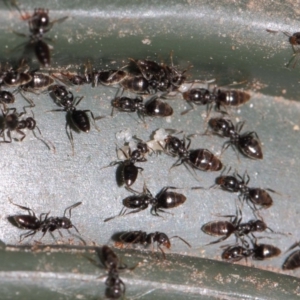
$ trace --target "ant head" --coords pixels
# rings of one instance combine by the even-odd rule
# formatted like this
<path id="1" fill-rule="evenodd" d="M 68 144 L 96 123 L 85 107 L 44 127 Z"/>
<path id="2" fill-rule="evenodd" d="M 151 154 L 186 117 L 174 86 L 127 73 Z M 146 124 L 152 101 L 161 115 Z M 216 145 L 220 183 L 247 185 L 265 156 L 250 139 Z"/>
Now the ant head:
<path id="1" fill-rule="evenodd" d="M 162 245 L 168 249 L 170 249 L 171 245 L 170 241 L 167 235 L 163 233 L 159 233 L 158 239 L 157 241 L 159 245 Z"/>
<path id="2" fill-rule="evenodd" d="M 46 10 L 39 8 L 40 9 L 36 9 L 30 21 L 34 30 L 39 31 L 42 33 L 44 32 L 44 28 L 45 30 L 49 25 L 49 19 L 48 10 Z"/>
<path id="3" fill-rule="evenodd" d="M 68 229 L 73 227 L 73 225 L 70 219 L 66 217 L 62 217 L 60 221 L 60 224 L 62 228 L 67 229 Z"/>
<path id="4" fill-rule="evenodd" d="M 261 220 L 256 220 L 253 224 L 255 227 L 255 231 L 262 232 L 266 230 L 267 229 L 267 225 Z"/>

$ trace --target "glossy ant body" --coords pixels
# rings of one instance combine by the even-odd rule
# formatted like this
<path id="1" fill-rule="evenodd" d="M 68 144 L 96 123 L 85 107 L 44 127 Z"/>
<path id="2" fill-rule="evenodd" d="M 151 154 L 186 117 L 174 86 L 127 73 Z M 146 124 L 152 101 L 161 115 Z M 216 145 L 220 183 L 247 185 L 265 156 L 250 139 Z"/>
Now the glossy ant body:
<path id="1" fill-rule="evenodd" d="M 216 185 L 219 185 L 221 189 L 230 192 L 235 193 L 239 192 L 243 199 L 243 200 L 250 201 L 253 205 L 255 209 L 257 204 L 258 205 L 268 209 L 273 203 L 273 199 L 267 191 L 267 190 L 271 192 L 275 193 L 275 191 L 268 189 L 265 190 L 260 188 L 248 188 L 248 184 L 250 180 L 250 176 L 246 172 L 242 178 L 239 174 L 234 174 L 234 176 L 221 176 L 216 179 Z"/>
<path id="2" fill-rule="evenodd" d="M 185 143 L 185 139 L 181 140 L 176 137 L 169 135 L 165 140 L 165 147 L 166 153 L 174 157 L 179 156 L 179 162 L 174 164 L 172 167 L 178 166 L 182 164 L 186 164 L 190 166 L 195 169 L 198 169 L 202 171 L 218 171 L 222 169 L 223 165 L 221 161 L 207 149 L 201 149 L 189 150 L 191 140 L 187 137 L 188 143 L 186 147 Z"/>
<path id="3" fill-rule="evenodd" d="M 157 213 L 160 212 L 167 213 L 162 209 L 167 209 L 174 208 L 182 204 L 186 201 L 186 197 L 182 194 L 169 191 L 171 189 L 175 189 L 177 188 L 169 186 L 162 188 L 160 192 L 154 197 L 149 190 L 145 187 L 142 193 L 126 197 L 123 201 L 123 207 L 118 216 L 111 217 L 104 220 L 106 222 L 115 218 L 115 217 L 119 217 L 134 213 L 137 213 L 148 208 L 149 205 L 151 205 L 151 214 L 155 216 L 161 216 Z M 127 209 L 131 209 L 133 210 L 127 213 Z"/>
<path id="4" fill-rule="evenodd" d="M 239 149 L 241 153 L 248 157 L 252 159 L 263 159 L 263 154 L 260 142 L 256 132 L 248 132 L 241 134 L 240 133 L 243 127 L 244 122 L 239 123 L 238 125 L 234 126 L 231 120 L 222 118 L 211 118 L 209 121 L 209 126 L 213 129 L 212 134 L 218 135 L 222 137 L 227 137 L 231 139 L 223 145 L 224 150 L 229 146 L 235 146 Z"/>
<path id="5" fill-rule="evenodd" d="M 185 114 L 193 109 L 193 104 L 198 105 L 210 105 L 210 111 L 212 103 L 215 103 L 215 107 L 217 111 L 221 111 L 221 106 L 226 107 L 234 107 L 239 106 L 249 101 L 251 96 L 247 93 L 242 91 L 234 90 L 221 90 L 215 88 L 212 92 L 207 89 L 203 88 L 193 88 L 183 93 L 183 97 L 192 108 L 188 110 L 181 113 Z"/>
<path id="6" fill-rule="evenodd" d="M 71 144 L 72 148 L 72 152 L 74 155 L 74 146 L 72 130 L 78 133 L 82 131 L 88 133 L 90 130 L 90 121 L 87 113 L 90 113 L 96 128 L 99 132 L 99 130 L 95 123 L 95 118 L 91 110 L 79 110 L 75 107 L 83 100 L 83 96 L 77 100 L 69 90 L 68 92 L 64 86 L 55 85 L 50 87 L 51 88 L 57 104 L 63 108 L 61 109 L 51 110 L 52 112 L 59 111 L 63 111 L 67 113 L 66 117 L 67 119 L 66 128 L 67 134 Z M 102 117 L 97 117 L 98 120 Z"/>
<path id="7" fill-rule="evenodd" d="M 184 242 L 189 247 L 191 247 L 190 244 L 180 237 L 178 236 L 174 236 L 170 238 L 164 233 L 160 232 L 155 232 L 147 234 L 146 232 L 140 231 L 131 231 L 127 232 L 124 232 L 120 234 L 119 233 L 119 238 L 120 242 L 124 243 L 135 244 L 149 245 L 152 244 L 157 243 L 157 247 L 162 253 L 164 259 L 166 258 L 163 249 L 162 250 L 161 246 L 167 247 L 165 248 L 170 249 L 171 245 L 170 239 L 177 238 Z"/>
<path id="8" fill-rule="evenodd" d="M 242 214 L 240 209 L 238 209 L 238 213 L 234 216 L 230 215 L 221 217 L 229 217 L 232 219 L 229 221 L 212 221 L 207 223 L 202 226 L 201 230 L 205 233 L 214 236 L 222 236 L 219 239 L 209 243 L 208 245 L 217 243 L 221 242 L 225 240 L 233 234 L 235 234 L 236 238 L 240 238 L 251 233 L 256 232 L 262 232 L 269 229 L 264 221 L 260 220 L 251 220 L 245 223 L 242 223 Z M 243 244 L 247 245 L 248 243 L 242 239 Z"/>
<path id="9" fill-rule="evenodd" d="M 132 98 L 124 97 L 119 97 L 115 98 L 112 102 L 112 106 L 120 111 L 127 112 L 137 112 L 140 118 L 144 118 L 144 116 L 163 117 L 167 117 L 172 115 L 173 111 L 172 107 L 168 104 L 160 100 L 158 96 L 154 96 L 145 103 L 143 103 L 143 98 L 141 97 Z"/>
<path id="10" fill-rule="evenodd" d="M 126 158 L 125 160 L 112 162 L 109 166 L 113 166 L 117 164 L 119 164 L 119 168 L 117 170 L 117 181 L 119 185 L 120 186 L 124 184 L 128 187 L 129 187 L 134 184 L 138 176 L 138 172 L 139 170 L 143 170 L 143 168 L 135 166 L 136 162 L 144 162 L 148 160 L 144 156 L 149 152 L 149 148 L 146 143 L 143 142 L 138 139 L 139 141 L 136 146 L 136 150 L 131 151 L 130 147 L 128 153 L 123 150 L 124 149 L 119 149 L 121 152 Z"/>
<path id="11" fill-rule="evenodd" d="M 232 262 L 236 262 L 244 258 L 246 258 L 250 257 L 255 260 L 263 260 L 277 256 L 281 254 L 281 250 L 278 248 L 272 245 L 266 244 L 258 244 L 254 243 L 252 248 L 247 248 L 237 245 L 239 246 L 230 246 L 223 251 L 222 255 L 222 259 L 225 260 Z"/>
<path id="12" fill-rule="evenodd" d="M 70 234 L 69 229 L 73 228 L 79 233 L 77 228 L 72 223 L 70 219 L 71 217 L 71 210 L 76 207 L 82 204 L 82 202 L 78 202 L 65 209 L 64 212 L 63 217 L 48 217 L 50 212 L 40 214 L 39 218 L 37 218 L 33 210 L 31 209 L 14 203 L 10 200 L 11 203 L 19 208 L 27 211 L 29 215 L 16 215 L 8 217 L 9 222 L 21 229 L 29 230 L 29 232 L 20 235 L 20 242 L 26 238 L 33 235 L 40 231 L 43 232 L 42 239 L 47 232 L 51 233 L 57 229 L 61 237 L 62 235 L 59 229 L 67 229 Z M 69 218 L 66 217 L 67 210 L 69 213 Z"/>
<path id="13" fill-rule="evenodd" d="M 231 192 L 239 192 L 241 197 L 245 200 L 249 202 L 249 200 L 256 209 L 256 204 L 264 208 L 269 208 L 273 204 L 273 200 L 267 191 L 276 192 L 270 189 L 252 188 L 247 187 L 249 182 L 250 178 L 246 171 L 242 178 L 239 174 L 235 174 L 232 176 L 219 176 L 216 180 L 216 185 L 220 186 L 221 189 Z"/>
<path id="14" fill-rule="evenodd" d="M 283 264 L 282 267 L 283 270 L 293 270 L 300 267 L 300 249 L 293 251 L 286 259 Z M 294 243 L 287 251 L 289 251 L 293 249 L 298 246 L 300 246 L 300 243 L 298 242 Z"/>

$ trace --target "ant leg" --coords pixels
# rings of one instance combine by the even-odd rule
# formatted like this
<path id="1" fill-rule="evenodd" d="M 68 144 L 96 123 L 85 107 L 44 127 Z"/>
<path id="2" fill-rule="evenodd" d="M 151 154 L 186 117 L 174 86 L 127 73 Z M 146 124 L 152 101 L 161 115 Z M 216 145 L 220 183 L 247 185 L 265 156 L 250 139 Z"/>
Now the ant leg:
<path id="1" fill-rule="evenodd" d="M 37 231 L 30 231 L 30 232 L 23 234 L 20 235 L 20 238 L 19 243 L 20 243 L 26 238 L 32 235 L 36 234 Z"/>
<path id="2" fill-rule="evenodd" d="M 72 150 L 72 155 L 73 157 L 75 153 L 74 150 L 74 142 L 73 137 L 72 130 L 67 120 L 66 127 L 66 132 L 69 140 L 71 144 Z M 68 129 L 69 127 L 69 131 Z"/>
<path id="3" fill-rule="evenodd" d="M 226 235 L 217 240 L 211 242 L 205 245 L 210 245 L 218 243 L 223 241 L 227 239 L 230 235 Z"/>
<path id="4" fill-rule="evenodd" d="M 165 253 L 162 248 L 158 245 L 157 244 L 158 249 L 162 252 L 163 258 L 164 259 L 166 259 Z"/>
<path id="5" fill-rule="evenodd" d="M 191 108 L 184 110 L 185 111 L 181 112 L 181 115 L 184 115 L 194 110 L 195 110 L 195 108 L 193 104 L 191 103 L 189 102 L 191 101 L 186 101 L 186 102 L 190 107 Z"/>
<path id="6" fill-rule="evenodd" d="M 20 208 L 21 209 L 28 211 L 29 215 L 31 215 L 35 217 L 36 216 L 33 210 L 24 206 L 23 206 L 13 203 L 11 199 L 9 197 L 8 201 L 9 199 L 10 203 Z"/>
<path id="7" fill-rule="evenodd" d="M 38 131 L 41 136 L 42 137 L 38 137 L 33 129 L 33 131 L 32 131 L 34 136 L 43 143 L 44 143 L 49 150 L 53 149 L 54 155 L 56 152 L 56 148 L 52 142 L 48 140 L 48 141 L 44 139 L 38 126 L 36 125 L 35 127 Z"/>
<path id="8" fill-rule="evenodd" d="M 14 138 L 14 140 L 21 142 L 23 141 L 26 136 L 26 134 L 22 131 L 18 129 L 16 129 L 16 132 L 20 134 L 22 137 L 20 139 Z"/>

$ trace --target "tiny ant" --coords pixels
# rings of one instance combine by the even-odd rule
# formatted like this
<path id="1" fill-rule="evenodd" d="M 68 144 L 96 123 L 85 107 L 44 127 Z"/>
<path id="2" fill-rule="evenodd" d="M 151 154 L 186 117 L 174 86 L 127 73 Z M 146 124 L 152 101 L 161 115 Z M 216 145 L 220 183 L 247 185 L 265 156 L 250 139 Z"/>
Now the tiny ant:
<path id="1" fill-rule="evenodd" d="M 192 104 L 199 105 L 209 105 L 215 102 L 215 107 L 217 111 L 221 111 L 221 106 L 226 107 L 234 106 L 238 106 L 243 104 L 249 101 L 251 96 L 247 93 L 242 91 L 236 90 L 220 90 L 215 88 L 212 92 L 207 89 L 201 88 L 193 88 L 183 93 L 183 97 L 191 107 L 191 109 L 183 112 L 180 114 L 185 114 L 194 108 Z M 210 111 L 211 107 L 209 110 Z"/>
<path id="2" fill-rule="evenodd" d="M 27 117 L 26 119 L 20 120 L 20 117 L 25 114 L 25 112 L 19 113 L 16 112 L 16 108 L 10 108 L 4 112 L 1 108 L 3 117 L 1 121 L 2 122 L 1 126 L 0 135 L 4 138 L 0 143 L 11 143 L 12 141 L 11 132 L 14 131 L 22 137 L 20 139 L 14 138 L 14 140 L 22 142 L 26 135 L 23 131 L 25 129 L 31 130 L 36 138 L 43 142 L 50 150 L 52 147 L 55 153 L 55 148 L 52 143 L 48 141 L 48 143 L 42 138 L 41 132 L 37 125 L 33 114 L 33 117 Z M 34 129 L 37 129 L 41 137 L 39 137 L 35 134 Z M 5 137 L 5 131 L 8 141 Z M 49 143 L 50 143 L 51 147 L 47 144 Z M 10 113 L 8 112 L 13 111 Z"/>
<path id="3" fill-rule="evenodd" d="M 227 261 L 234 262 L 238 261 L 244 258 L 252 257 L 252 259 L 257 260 L 265 260 L 265 259 L 274 257 L 280 255 L 281 251 L 280 249 L 272 245 L 266 244 L 258 244 L 254 243 L 252 248 L 247 248 L 237 245 L 239 246 L 231 246 L 225 249 L 223 253 L 222 254 L 222 259 Z"/>
<path id="4" fill-rule="evenodd" d="M 129 196 L 122 200 L 124 206 L 120 212 L 118 216 L 108 218 L 103 221 L 106 222 L 112 219 L 134 213 L 137 213 L 148 208 L 149 205 L 151 205 L 151 214 L 155 216 L 161 216 L 157 213 L 160 212 L 167 213 L 162 209 L 167 209 L 174 208 L 182 204 L 186 201 L 186 197 L 182 194 L 169 191 L 169 189 L 176 189 L 176 187 L 171 187 L 169 186 L 162 188 L 160 192 L 154 197 L 148 189 L 144 186 L 143 192 L 138 194 Z M 127 212 L 127 208 L 134 210 Z"/>
<path id="5" fill-rule="evenodd" d="M 137 112 L 140 118 L 142 118 L 146 115 L 156 117 L 167 117 L 172 115 L 173 111 L 172 107 L 168 104 L 159 100 L 159 96 L 154 96 L 145 103 L 143 103 L 143 98 L 141 97 L 132 98 L 124 97 L 119 97 L 115 98 L 112 102 L 112 106 L 120 111 L 127 112 Z"/>
<path id="6" fill-rule="evenodd" d="M 163 249 L 162 250 L 161 246 L 167 247 L 165 248 L 170 249 L 171 245 L 170 239 L 174 238 L 178 238 L 185 243 L 189 247 L 191 247 L 190 244 L 180 237 L 178 236 L 174 236 L 170 238 L 164 233 L 160 232 L 155 232 L 147 234 L 146 232 L 140 231 L 128 231 L 130 232 L 125 232 L 120 234 L 119 236 L 119 240 L 123 243 L 137 244 L 148 245 L 152 244 L 157 243 L 157 247 L 162 253 L 164 259 L 166 258 Z"/>
<path id="7" fill-rule="evenodd" d="M 181 140 L 176 137 L 169 135 L 165 140 L 165 149 L 167 150 L 167 154 L 169 154 L 172 156 L 179 156 L 179 162 L 174 164 L 172 167 L 178 166 L 185 163 L 191 166 L 192 168 L 197 169 L 204 171 L 218 171 L 222 169 L 223 165 L 221 161 L 207 149 L 201 149 L 189 150 L 190 145 L 191 141 L 190 138 L 186 138 L 188 141 L 188 146 L 185 145 L 185 139 Z"/>
<path id="8" fill-rule="evenodd" d="M 267 191 L 276 192 L 270 189 L 250 188 L 247 186 L 250 180 L 250 176 L 245 172 L 242 178 L 239 174 L 234 174 L 234 176 L 221 176 L 215 179 L 216 185 L 219 185 L 221 189 L 231 192 L 239 192 L 243 199 L 244 200 L 249 201 L 253 204 L 254 208 L 259 205 L 265 208 L 269 208 L 273 204 L 273 200 Z"/>
<path id="9" fill-rule="evenodd" d="M 229 217 L 232 219 L 229 221 L 215 221 L 209 222 L 203 225 L 201 229 L 205 233 L 214 236 L 223 236 L 219 239 L 209 243 L 208 245 L 218 243 L 225 240 L 229 237 L 234 233 L 237 238 L 242 238 L 241 237 L 250 233 L 257 232 L 263 232 L 268 228 L 264 221 L 260 220 L 251 220 L 245 223 L 241 223 L 242 219 L 242 214 L 241 209 L 238 209 L 236 216 L 228 215 L 221 217 Z M 244 244 L 248 244 L 244 241 L 243 242 Z"/>
<path id="10" fill-rule="evenodd" d="M 234 126 L 231 120 L 222 118 L 211 118 L 209 121 L 209 125 L 212 129 L 214 134 L 218 135 L 222 137 L 227 137 L 231 139 L 224 144 L 223 148 L 226 149 L 231 145 L 231 146 L 235 145 L 239 149 L 241 153 L 250 158 L 255 159 L 263 159 L 263 155 L 261 145 L 258 137 L 256 132 L 248 132 L 241 134 L 240 133 L 244 125 L 244 122 L 239 123 L 238 125 Z"/>
<path id="11" fill-rule="evenodd" d="M 97 247 L 95 250 L 100 260 L 105 267 L 108 271 L 108 276 L 105 282 L 107 288 L 105 294 L 109 299 L 119 299 L 120 297 L 125 295 L 126 287 L 123 281 L 120 279 L 118 270 L 127 268 L 127 265 L 121 265 L 118 257 L 110 247 L 104 245 L 101 249 Z"/>
<path id="12" fill-rule="evenodd" d="M 69 229 L 74 227 L 75 230 L 79 233 L 77 228 L 72 223 L 70 219 L 71 217 L 71 210 L 76 207 L 82 204 L 82 202 L 78 202 L 65 209 L 64 212 L 63 217 L 48 217 L 50 212 L 46 213 L 42 213 L 38 219 L 33 210 L 29 208 L 16 204 L 9 200 L 12 204 L 28 212 L 28 215 L 21 215 L 9 216 L 8 219 L 12 224 L 22 229 L 31 230 L 28 232 L 20 235 L 20 243 L 24 239 L 32 235 L 35 235 L 40 230 L 43 234 L 41 238 L 43 238 L 45 234 L 49 231 L 51 233 L 57 229 L 61 237 L 62 235 L 59 229 L 67 229 L 70 234 Z M 65 216 L 68 210 L 69 214 L 69 219 Z"/>
<path id="13" fill-rule="evenodd" d="M 14 0 L 14 6 L 16 7 L 24 21 L 28 21 L 30 36 L 29 35 L 30 40 L 27 46 L 33 46 L 35 51 L 36 56 L 41 64 L 47 68 L 50 64 L 50 50 L 48 44 L 43 41 L 44 35 L 46 33 L 51 29 L 54 24 L 58 22 L 62 22 L 68 18 L 64 17 L 60 19 L 54 20 L 50 22 L 49 13 L 48 9 L 39 8 L 35 9 L 33 14 L 30 16 L 26 14 L 24 16 L 22 13 L 16 2 Z M 21 33 L 15 33 L 21 36 L 26 37 L 26 35 Z"/>
<path id="14" fill-rule="evenodd" d="M 282 266 L 282 269 L 285 270 L 293 270 L 300 267 L 300 250 L 295 250 L 297 251 L 293 251 L 286 259 Z M 293 249 L 298 246 L 300 246 L 300 243 L 298 242 L 297 242 L 291 246 L 287 251 L 289 251 Z"/>
<path id="15" fill-rule="evenodd" d="M 89 133 L 90 129 L 90 121 L 87 113 L 90 113 L 96 128 L 99 132 L 99 130 L 95 123 L 95 119 L 100 119 L 100 117 L 95 118 L 91 110 L 77 110 L 76 106 L 81 102 L 84 97 L 80 97 L 76 103 L 76 99 L 71 92 L 65 93 L 66 89 L 62 88 L 62 86 L 54 85 L 52 88 L 53 94 L 57 99 L 56 103 L 63 108 L 61 109 L 51 110 L 51 112 L 60 111 L 64 111 L 67 113 L 66 116 L 67 121 L 66 124 L 66 131 L 72 147 L 72 152 L 74 156 L 74 146 L 72 130 L 78 133 L 83 132 Z"/>
<path id="16" fill-rule="evenodd" d="M 121 165 L 119 166 L 117 170 L 117 181 L 120 186 L 125 183 L 126 187 L 129 187 L 134 184 L 137 178 L 138 174 L 138 170 L 143 170 L 143 168 L 135 166 L 136 161 L 137 162 L 144 162 L 148 160 L 144 157 L 149 151 L 147 144 L 141 141 L 136 144 L 136 149 L 132 151 L 131 151 L 130 147 L 128 153 L 124 152 L 123 149 L 119 149 L 124 155 L 126 158 L 126 160 L 113 162 L 108 166 L 113 166 L 117 164 Z"/>

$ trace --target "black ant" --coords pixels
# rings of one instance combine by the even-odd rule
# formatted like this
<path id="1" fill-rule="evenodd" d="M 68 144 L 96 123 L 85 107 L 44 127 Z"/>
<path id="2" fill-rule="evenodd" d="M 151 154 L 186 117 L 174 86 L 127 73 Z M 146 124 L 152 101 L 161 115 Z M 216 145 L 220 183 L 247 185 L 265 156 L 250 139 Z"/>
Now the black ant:
<path id="1" fill-rule="evenodd" d="M 152 244 L 157 243 L 157 247 L 162 253 L 164 259 L 166 258 L 163 250 L 161 246 L 167 247 L 165 248 L 170 249 L 171 245 L 170 239 L 177 238 L 184 242 L 189 247 L 191 247 L 190 244 L 180 237 L 178 236 L 174 236 L 170 238 L 164 233 L 160 232 L 155 232 L 147 234 L 146 232 L 140 231 L 131 231 L 127 232 L 123 232 L 118 234 L 118 239 L 123 243 L 148 245 Z"/>
<path id="2" fill-rule="evenodd" d="M 266 244 L 261 244 L 253 243 L 253 248 L 246 247 L 246 248 L 239 245 L 235 246 L 230 246 L 223 251 L 222 255 L 222 259 L 225 260 L 232 262 L 236 262 L 244 258 L 246 258 L 250 257 L 255 260 L 263 260 L 277 256 L 281 254 L 281 250 L 278 248 L 272 245 Z"/>
<path id="3" fill-rule="evenodd" d="M 123 281 L 120 279 L 118 270 L 127 268 L 127 265 L 121 265 L 118 257 L 110 247 L 105 245 L 101 248 L 96 248 L 95 250 L 100 260 L 105 267 L 108 271 L 108 276 L 105 282 L 107 288 L 105 294 L 109 299 L 118 299 L 125 295 L 126 287 Z"/>
<path id="4" fill-rule="evenodd" d="M 203 88 L 193 88 L 183 93 L 183 97 L 191 107 L 191 109 L 183 112 L 180 114 L 185 114 L 194 108 L 192 104 L 199 105 L 205 105 L 210 106 L 209 111 L 211 110 L 211 105 L 214 101 L 215 107 L 217 111 L 221 111 L 221 106 L 225 107 L 238 106 L 243 104 L 249 101 L 251 96 L 247 93 L 242 91 L 236 90 L 221 90 L 215 88 L 212 92 L 207 89 Z"/>
<path id="5" fill-rule="evenodd" d="M 78 133 L 83 132 L 89 133 L 90 129 L 90 121 L 87 113 L 90 113 L 96 128 L 99 132 L 98 126 L 97 128 L 95 121 L 103 117 L 99 117 L 95 118 L 91 110 L 77 110 L 76 106 L 81 102 L 84 97 L 83 96 L 79 98 L 75 98 L 71 92 L 66 90 L 63 86 L 55 85 L 50 87 L 55 98 L 56 102 L 59 106 L 64 107 L 61 109 L 51 110 L 51 112 L 60 111 L 64 111 L 67 113 L 66 118 L 67 119 L 66 126 L 66 131 L 72 147 L 72 152 L 74 156 L 74 146 L 72 130 Z"/>
<path id="6" fill-rule="evenodd" d="M 229 221 L 214 221 L 204 224 L 201 228 L 204 233 L 214 236 L 223 236 L 215 241 L 209 243 L 208 245 L 218 243 L 224 241 L 234 233 L 238 239 L 251 233 L 256 232 L 262 232 L 268 229 L 272 231 L 266 224 L 263 220 L 251 220 L 245 223 L 241 223 L 242 219 L 242 213 L 240 208 L 235 216 L 230 215 L 221 216 L 224 217 L 229 217 L 232 219 Z M 243 239 L 243 243 L 247 245 L 247 243 Z"/>
<path id="7" fill-rule="evenodd" d="M 51 233 L 57 229 L 61 237 L 62 235 L 59 229 L 67 229 L 70 234 L 69 229 L 74 227 L 75 230 L 79 233 L 78 229 L 72 223 L 70 219 L 71 217 L 71 210 L 76 207 L 82 204 L 82 202 L 78 202 L 65 209 L 64 212 L 63 217 L 48 217 L 50 212 L 40 214 L 39 218 L 37 218 L 33 210 L 31 209 L 14 203 L 10 200 L 11 203 L 19 208 L 27 211 L 29 215 L 21 215 L 9 216 L 8 219 L 12 224 L 22 229 L 29 230 L 29 232 L 20 235 L 20 242 L 29 236 L 34 235 L 38 232 L 41 231 L 43 234 L 41 238 L 43 238 L 45 234 L 49 231 Z M 69 219 L 65 216 L 67 211 L 69 211 Z"/>
<path id="8" fill-rule="evenodd" d="M 300 267 L 300 250 L 295 250 L 287 257 L 282 266 L 282 269 L 285 270 L 293 270 Z M 289 251 L 297 247 L 298 246 L 300 246 L 300 242 L 297 242 L 293 244 L 287 251 Z"/>
<path id="9" fill-rule="evenodd" d="M 137 213 L 148 208 L 149 205 L 151 205 L 151 214 L 155 216 L 161 216 L 157 213 L 160 212 L 167 213 L 162 209 L 167 209 L 174 208 L 182 204 L 186 201 L 186 197 L 182 194 L 171 191 L 168 190 L 173 189 L 178 189 L 175 187 L 171 187 L 169 186 L 162 188 L 160 192 L 154 197 L 148 189 L 144 185 L 144 189 L 142 193 L 140 193 L 126 197 L 123 201 L 124 206 L 120 212 L 119 215 L 105 219 L 104 222 L 114 219 L 115 217 L 119 217 L 134 213 Z M 127 208 L 134 210 L 127 212 Z"/>
<path id="10" fill-rule="evenodd" d="M 44 37 L 44 34 L 48 32 L 52 27 L 55 23 L 62 22 L 69 17 L 65 17 L 58 19 L 54 20 L 50 22 L 49 14 L 49 10 L 41 8 L 36 8 L 31 16 L 26 14 L 22 14 L 22 13 L 15 0 L 14 5 L 20 13 L 21 17 L 24 21 L 28 21 L 29 30 L 31 35 L 29 36 L 30 40 L 27 47 L 33 47 L 37 58 L 42 65 L 49 68 L 50 62 L 50 51 L 49 47 L 47 43 L 43 41 Z M 14 32 L 20 36 L 27 37 L 25 34 Z"/>
<path id="11" fill-rule="evenodd" d="M 248 157 L 252 159 L 263 159 L 263 154 L 260 141 L 256 132 L 248 132 L 241 134 L 240 133 L 244 125 L 244 122 L 238 123 L 235 127 L 231 120 L 222 118 L 211 118 L 209 121 L 209 126 L 213 129 L 212 133 L 218 135 L 222 137 L 227 137 L 231 139 L 224 144 L 223 148 L 226 149 L 231 145 L 231 146 L 235 145 L 239 149 L 241 153 Z"/>
<path id="12" fill-rule="evenodd" d="M 50 141 L 46 142 L 42 137 L 41 131 L 37 125 L 33 114 L 33 117 L 28 117 L 22 120 L 19 118 L 26 113 L 24 107 L 24 112 L 20 113 L 16 113 L 16 108 L 11 108 L 5 111 L 2 110 L 2 115 L 0 135 L 4 138 L 0 143 L 11 143 L 12 141 L 11 132 L 14 131 L 22 137 L 19 139 L 14 137 L 14 140 L 22 142 L 26 136 L 23 130 L 26 129 L 31 130 L 36 138 L 41 141 L 51 150 L 51 147 L 55 153 L 55 147 Z M 41 137 L 38 137 L 35 133 L 34 129 L 37 129 Z M 6 131 L 6 137 L 4 136 Z"/>
<path id="13" fill-rule="evenodd" d="M 132 98 L 124 97 L 119 97 L 115 98 L 112 102 L 112 106 L 120 111 L 127 112 L 137 112 L 140 118 L 144 118 L 144 116 L 163 117 L 167 117 L 172 115 L 173 111 L 172 107 L 168 104 L 160 100 L 158 96 L 155 95 L 145 103 L 143 103 L 143 98 L 141 97 Z"/>
<path id="14" fill-rule="evenodd" d="M 189 150 L 191 139 L 187 138 L 182 140 L 169 134 L 165 140 L 165 145 L 166 153 L 174 157 L 179 156 L 179 162 L 174 164 L 172 167 L 178 166 L 182 164 L 186 164 L 190 166 L 195 169 L 198 169 L 202 171 L 218 171 L 222 169 L 223 165 L 221 161 L 207 149 L 201 149 Z M 186 146 L 185 143 L 186 139 L 188 140 L 188 144 Z"/>
<path id="15" fill-rule="evenodd" d="M 226 191 L 233 192 L 239 192 L 241 197 L 245 200 L 250 201 L 253 205 L 255 209 L 257 204 L 258 205 L 268 209 L 273 203 L 273 200 L 267 191 L 276 192 L 270 189 L 252 188 L 248 188 L 248 184 L 250 180 L 250 176 L 245 172 L 242 178 L 239 174 L 235 174 L 232 176 L 220 176 L 216 178 L 215 185 L 218 185 L 222 189 Z"/>
<path id="16" fill-rule="evenodd" d="M 144 169 L 135 165 L 136 162 L 144 162 L 148 160 L 144 157 L 150 150 L 147 144 L 138 139 L 139 141 L 136 146 L 136 149 L 132 151 L 129 147 L 128 153 L 123 150 L 124 149 L 119 149 L 123 154 L 126 158 L 125 160 L 112 162 L 109 166 L 113 166 L 117 164 L 119 164 L 119 166 L 116 173 L 117 175 L 117 181 L 119 186 L 123 185 L 125 183 L 126 187 L 128 188 L 135 183 L 136 180 L 138 176 L 138 172 L 139 170 L 143 170 Z"/>

